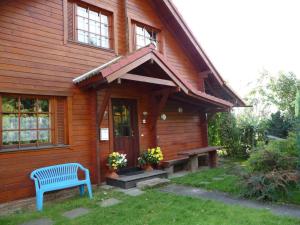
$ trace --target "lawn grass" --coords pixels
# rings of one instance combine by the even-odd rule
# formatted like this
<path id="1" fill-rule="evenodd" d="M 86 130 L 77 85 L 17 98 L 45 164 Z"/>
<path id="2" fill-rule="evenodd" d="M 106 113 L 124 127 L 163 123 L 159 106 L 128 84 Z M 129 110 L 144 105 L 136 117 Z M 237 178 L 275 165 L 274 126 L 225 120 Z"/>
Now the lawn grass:
<path id="1" fill-rule="evenodd" d="M 46 203 L 43 213 L 29 211 L 15 214 L 4 217 L 0 217 L 0 224 L 10 225 L 19 224 L 35 218 L 50 218 L 58 225 L 78 224 L 91 225 L 105 225 L 109 224 L 132 225 L 154 225 L 159 224 L 163 225 L 172 224 L 186 224 L 225 225 L 262 224 L 266 225 L 273 224 L 300 224 L 300 220 L 292 218 L 273 215 L 268 210 L 260 210 L 245 208 L 238 206 L 232 206 L 209 200 L 195 199 L 190 197 L 178 196 L 171 194 L 163 193 L 156 190 L 147 190 L 145 194 L 137 197 L 130 197 L 118 192 L 100 190 L 94 193 L 95 196 L 93 200 L 77 197 L 58 203 Z M 89 214 L 83 216 L 73 220 L 66 219 L 60 214 L 77 207 L 86 207 L 90 209 Z M 123 203 L 107 208 L 100 208 L 97 204 L 101 199 L 105 199 L 111 197 L 121 199 Z"/>
<path id="2" fill-rule="evenodd" d="M 224 192 L 231 194 L 235 196 L 239 196 L 243 195 L 244 189 L 242 182 L 242 176 L 246 171 L 245 165 L 245 161 L 240 161 L 224 160 L 218 168 L 201 170 L 197 172 L 188 174 L 188 175 L 181 177 L 172 179 L 172 182 L 178 184 L 192 186 L 202 188 L 209 190 L 214 190 Z M 278 196 L 277 203 L 288 203 L 300 205 L 300 187 L 296 186 L 289 189 L 287 196 Z M 214 178 L 222 178 L 222 180 L 214 180 Z"/>
<path id="3" fill-rule="evenodd" d="M 240 195 L 242 190 L 241 182 L 241 178 L 239 175 L 241 167 L 242 162 L 238 162 L 226 161 L 222 166 L 212 169 L 204 169 L 197 172 L 191 173 L 185 176 L 172 179 L 172 182 L 179 184 L 197 187 L 204 188 L 208 190 L 216 190 L 229 193 L 235 195 Z"/>

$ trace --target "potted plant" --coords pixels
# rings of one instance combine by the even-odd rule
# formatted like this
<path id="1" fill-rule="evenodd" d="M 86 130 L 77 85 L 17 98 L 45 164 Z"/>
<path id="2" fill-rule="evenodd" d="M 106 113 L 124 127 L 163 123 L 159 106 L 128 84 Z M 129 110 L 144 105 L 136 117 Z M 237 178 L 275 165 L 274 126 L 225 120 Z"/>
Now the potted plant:
<path id="1" fill-rule="evenodd" d="M 119 177 L 120 176 L 116 173 L 118 169 L 126 166 L 127 164 L 126 154 L 122 154 L 118 152 L 112 152 L 108 157 L 108 162 L 109 172 L 108 177 L 115 178 Z"/>
<path id="2" fill-rule="evenodd" d="M 144 168 L 144 170 L 148 171 L 152 171 L 153 169 L 152 165 L 154 164 L 158 164 L 162 159 L 163 161 L 163 155 L 161 150 L 160 147 L 155 147 L 157 148 L 150 148 L 146 151 L 143 152 L 138 159 L 138 162 L 140 166 Z"/>

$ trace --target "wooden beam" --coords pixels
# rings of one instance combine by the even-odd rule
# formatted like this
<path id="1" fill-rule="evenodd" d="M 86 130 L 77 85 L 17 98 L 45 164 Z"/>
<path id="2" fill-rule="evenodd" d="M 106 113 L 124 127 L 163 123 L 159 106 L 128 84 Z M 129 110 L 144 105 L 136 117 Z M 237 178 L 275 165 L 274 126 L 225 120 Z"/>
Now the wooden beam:
<path id="1" fill-rule="evenodd" d="M 203 71 L 199 72 L 199 74 L 202 78 L 206 79 L 204 78 L 208 78 L 209 75 L 212 74 L 212 71 L 208 70 L 207 71 Z"/>
<path id="2" fill-rule="evenodd" d="M 123 79 L 135 81 L 149 83 L 153 84 L 157 84 L 161 85 L 170 86 L 174 87 L 177 86 L 173 81 L 162 79 L 151 77 L 144 76 L 140 75 L 130 74 L 128 73 L 124 75 L 120 78 Z"/>
<path id="3" fill-rule="evenodd" d="M 100 126 L 104 116 L 105 111 L 110 99 L 111 95 L 111 91 L 112 90 L 108 89 L 105 91 L 105 95 L 101 105 L 100 106 L 99 112 L 97 113 L 99 113 L 98 115 L 99 117 L 98 128 L 98 130 Z"/>

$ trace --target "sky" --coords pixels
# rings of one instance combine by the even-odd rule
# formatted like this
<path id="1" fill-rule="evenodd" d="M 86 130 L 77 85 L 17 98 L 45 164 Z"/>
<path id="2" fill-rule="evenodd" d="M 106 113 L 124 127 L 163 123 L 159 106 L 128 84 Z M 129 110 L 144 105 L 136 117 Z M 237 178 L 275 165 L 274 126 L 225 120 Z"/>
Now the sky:
<path id="1" fill-rule="evenodd" d="M 279 71 L 286 72 L 294 72 L 300 79 L 300 0 L 172 0 L 204 50 L 225 81 L 243 98 L 253 86 L 262 71 L 267 70 L 273 75 L 278 75 Z"/>

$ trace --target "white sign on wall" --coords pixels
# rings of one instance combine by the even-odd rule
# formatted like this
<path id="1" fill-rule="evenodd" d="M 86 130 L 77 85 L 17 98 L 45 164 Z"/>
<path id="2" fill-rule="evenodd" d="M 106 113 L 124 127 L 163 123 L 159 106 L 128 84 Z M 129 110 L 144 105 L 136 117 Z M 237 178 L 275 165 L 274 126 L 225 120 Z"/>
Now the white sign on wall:
<path id="1" fill-rule="evenodd" d="M 109 128 L 100 128 L 100 140 L 103 141 L 108 141 L 109 139 Z"/>

